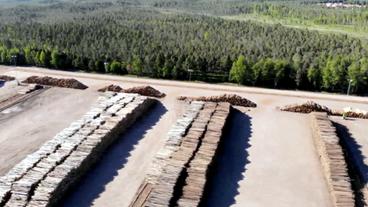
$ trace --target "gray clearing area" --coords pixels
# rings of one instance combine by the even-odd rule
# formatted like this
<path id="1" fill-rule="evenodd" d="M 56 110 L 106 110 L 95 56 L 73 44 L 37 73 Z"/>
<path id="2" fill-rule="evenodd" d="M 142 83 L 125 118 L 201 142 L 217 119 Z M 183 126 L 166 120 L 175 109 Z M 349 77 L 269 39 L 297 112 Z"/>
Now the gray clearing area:
<path id="1" fill-rule="evenodd" d="M 27 155 L 37 150 L 46 140 L 50 139 L 60 131 L 68 126 L 72 122 L 80 118 L 84 113 L 88 111 L 90 107 L 98 97 L 98 93 L 94 92 L 69 89 L 55 88 L 51 88 L 40 94 L 0 112 L 0 176 L 4 175 L 10 169 Z"/>

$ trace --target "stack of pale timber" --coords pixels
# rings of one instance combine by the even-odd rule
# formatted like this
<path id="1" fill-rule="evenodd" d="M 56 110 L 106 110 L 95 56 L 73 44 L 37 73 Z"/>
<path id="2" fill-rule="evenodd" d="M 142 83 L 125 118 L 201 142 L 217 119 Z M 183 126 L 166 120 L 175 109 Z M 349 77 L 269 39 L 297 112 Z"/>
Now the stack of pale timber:
<path id="1" fill-rule="evenodd" d="M 202 198 L 210 168 L 216 154 L 224 126 L 230 111 L 230 104 L 226 103 L 202 102 L 191 102 L 191 106 L 192 112 L 185 114 L 190 114 L 188 119 L 183 124 L 179 124 L 183 119 L 176 124 L 170 132 L 168 141 L 164 148 L 159 152 L 152 167 L 148 173 L 147 178 L 142 184 L 130 206 L 136 207 L 147 206 L 179 206 L 183 205 L 190 206 L 197 206 Z"/>

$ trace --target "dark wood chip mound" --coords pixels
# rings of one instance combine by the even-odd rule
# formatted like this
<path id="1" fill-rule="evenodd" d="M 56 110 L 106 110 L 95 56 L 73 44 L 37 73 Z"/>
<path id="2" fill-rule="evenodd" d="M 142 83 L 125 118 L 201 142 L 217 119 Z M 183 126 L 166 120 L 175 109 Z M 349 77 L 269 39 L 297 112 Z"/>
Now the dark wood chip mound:
<path id="1" fill-rule="evenodd" d="M 0 81 L 6 81 L 4 82 L 11 81 L 15 80 L 15 77 L 4 75 L 0 75 Z"/>
<path id="2" fill-rule="evenodd" d="M 299 113 L 305 113 L 307 114 L 313 112 L 325 112 L 329 115 L 333 114 L 332 113 L 332 112 L 328 107 L 324 106 L 323 106 L 312 101 L 308 101 L 307 103 L 302 104 L 288 105 L 279 109 L 282 111 L 294 112 Z"/>
<path id="3" fill-rule="evenodd" d="M 126 89 L 123 90 L 124 93 L 136 93 L 145 96 L 155 97 L 158 98 L 162 98 L 166 96 L 166 94 L 161 92 L 154 88 L 150 86 L 137 86 L 139 87 L 134 87 Z"/>
<path id="4" fill-rule="evenodd" d="M 105 87 L 98 90 L 100 92 L 104 92 L 108 91 L 115 92 L 123 92 L 123 88 L 119 87 L 121 86 L 111 84 L 111 85 Z"/>
<path id="5" fill-rule="evenodd" d="M 23 83 L 36 84 L 52 86 L 68 88 L 79 89 L 84 89 L 88 88 L 87 86 L 75 79 L 61 79 L 49 77 L 47 76 L 43 77 L 35 76 L 31 76 L 24 80 Z"/>
<path id="6" fill-rule="evenodd" d="M 198 101 L 217 102 L 226 102 L 236 106 L 251 107 L 257 107 L 257 104 L 247 99 L 235 94 L 222 94 L 224 95 L 217 96 L 213 96 L 205 97 L 207 96 L 195 97 L 188 97 L 182 96 L 178 97 L 178 100 L 189 101 Z"/>

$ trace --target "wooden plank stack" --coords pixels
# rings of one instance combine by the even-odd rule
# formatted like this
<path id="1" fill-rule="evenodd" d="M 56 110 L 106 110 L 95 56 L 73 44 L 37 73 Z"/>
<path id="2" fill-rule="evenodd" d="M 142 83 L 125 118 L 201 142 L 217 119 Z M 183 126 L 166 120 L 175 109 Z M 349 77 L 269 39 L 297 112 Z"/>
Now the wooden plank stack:
<path id="1" fill-rule="evenodd" d="M 100 97 L 97 104 L 79 120 L 73 123 L 46 143 L 37 151 L 27 157 L 4 176 L 0 178 L 0 206 L 31 206 L 35 207 L 48 206 L 54 206 L 71 186 L 76 183 L 81 176 L 96 162 L 101 154 L 118 136 L 122 132 L 138 118 L 153 102 L 153 100 L 136 94 L 111 93 L 107 93 L 102 97 Z"/>
<path id="2" fill-rule="evenodd" d="M 343 150 L 339 143 L 339 138 L 336 133 L 336 130 L 332 123 L 329 119 L 327 113 L 315 112 L 311 114 L 311 118 L 314 141 L 321 161 L 322 167 L 330 192 L 333 203 L 335 207 L 349 207 L 355 206 L 354 196 L 350 180 L 348 173 L 347 165 L 344 157 Z"/>
<path id="3" fill-rule="evenodd" d="M 130 205 L 135 207 L 148 206 L 152 206 L 156 207 L 161 206 L 197 206 L 202 197 L 210 167 L 217 150 L 225 123 L 230 111 L 230 104 L 226 103 L 202 102 L 192 102 L 191 105 L 192 112 L 186 114 L 191 114 L 189 119 L 182 126 L 186 126 L 187 130 L 183 130 L 185 127 L 177 129 L 182 120 L 177 122 L 172 131 L 170 131 L 168 141 L 164 148 L 159 152 L 150 171 L 148 173 L 147 178 L 142 184 L 137 193 L 136 197 Z M 181 133 L 174 133 L 179 131 Z"/>
<path id="4" fill-rule="evenodd" d="M 187 207 L 198 206 L 200 202 L 204 192 L 205 187 L 211 164 L 213 163 L 221 137 L 230 109 L 230 104 L 220 103 L 217 107 L 215 112 L 212 117 L 209 123 L 201 144 L 198 150 L 189 164 L 189 166 L 187 169 L 187 175 L 183 189 L 183 194 L 178 202 L 178 206 L 183 206 Z"/>

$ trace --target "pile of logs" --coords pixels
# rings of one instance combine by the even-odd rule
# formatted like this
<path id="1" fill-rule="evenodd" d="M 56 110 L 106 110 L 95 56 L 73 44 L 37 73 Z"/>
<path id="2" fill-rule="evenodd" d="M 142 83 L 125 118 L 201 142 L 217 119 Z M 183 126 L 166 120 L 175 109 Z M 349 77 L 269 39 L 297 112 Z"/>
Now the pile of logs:
<path id="1" fill-rule="evenodd" d="M 155 97 L 158 98 L 162 98 L 166 96 L 166 94 L 161 92 L 154 88 L 150 86 L 137 86 L 139 87 L 135 87 L 129 88 L 124 90 L 125 93 L 136 93 L 145 96 Z"/>
<path id="2" fill-rule="evenodd" d="M 368 114 L 366 113 L 359 112 L 353 111 L 341 112 L 343 111 L 334 111 L 332 115 L 338 116 L 342 116 L 345 115 L 345 117 L 355 118 L 364 119 L 368 119 Z"/>
<path id="3" fill-rule="evenodd" d="M 307 114 L 313 112 L 325 112 L 330 115 L 332 114 L 332 112 L 328 107 L 324 106 L 321 105 L 311 101 L 307 101 L 309 102 L 302 104 L 288 105 L 279 109 L 282 111 L 294 112 L 299 113 L 305 113 Z"/>
<path id="4" fill-rule="evenodd" d="M 308 114 L 314 112 L 324 112 L 328 114 L 328 115 L 337 116 L 343 116 L 353 118 L 368 119 L 368 113 L 363 111 L 357 110 L 353 111 L 352 109 L 347 111 L 345 109 L 344 111 L 340 110 L 332 110 L 325 106 L 323 106 L 312 101 L 308 101 L 307 103 L 301 104 L 288 105 L 281 108 L 279 109 L 282 111 L 294 112 L 299 113 L 303 113 Z"/>
<path id="5" fill-rule="evenodd" d="M 213 96 L 205 97 L 207 96 L 195 97 L 188 97 L 182 96 L 178 97 L 178 100 L 187 101 L 198 101 L 215 102 L 217 103 L 222 102 L 226 102 L 231 104 L 231 105 L 247 107 L 257 107 L 257 104 L 247 99 L 235 94 L 224 94 L 222 95 L 217 96 Z"/>
<path id="6" fill-rule="evenodd" d="M 15 77 L 4 75 L 0 75 L 0 81 L 6 81 L 4 82 L 11 81 L 15 80 Z"/>
<path id="7" fill-rule="evenodd" d="M 167 95 L 150 86 L 141 86 L 124 89 L 117 85 L 112 85 L 114 84 L 107 86 L 98 90 L 100 92 L 104 92 L 109 91 L 113 92 L 130 93 L 134 93 L 139 94 L 145 96 L 160 98 L 162 98 L 166 96 Z"/>
<path id="8" fill-rule="evenodd" d="M 88 88 L 87 86 L 75 79 L 61 79 L 49 77 L 47 76 L 43 77 L 35 76 L 31 76 L 24 80 L 23 83 L 36 84 L 52 86 L 68 88 L 79 89 L 84 89 Z"/>
<path id="9" fill-rule="evenodd" d="M 98 90 L 100 92 L 105 92 L 107 91 L 121 93 L 119 92 L 123 92 L 123 88 L 121 88 L 121 87 L 117 85 L 111 84 L 111 85 L 104 87 Z"/>

